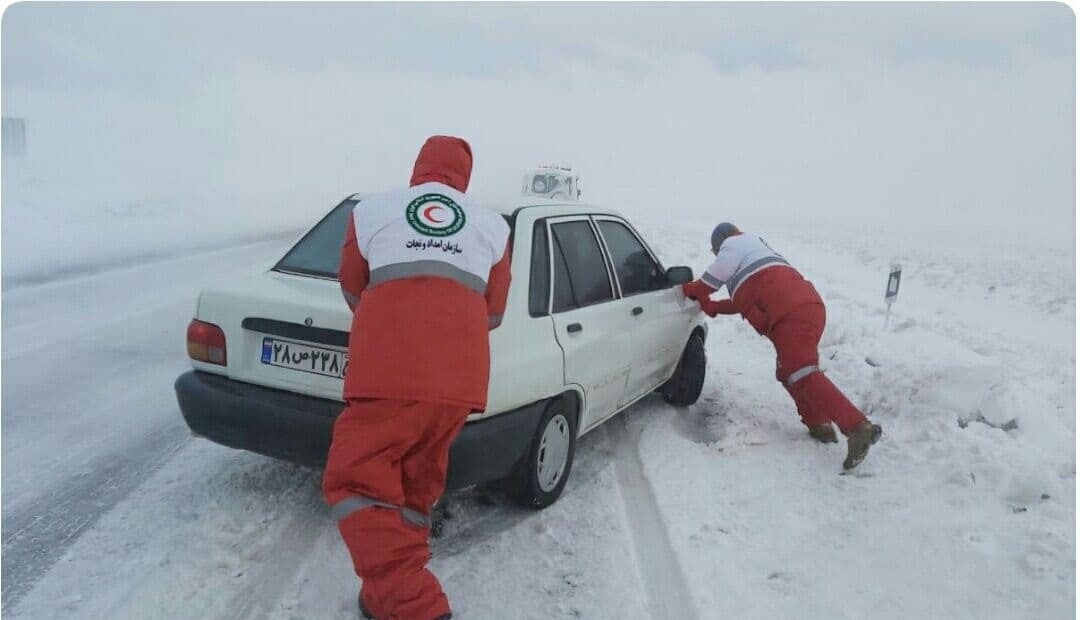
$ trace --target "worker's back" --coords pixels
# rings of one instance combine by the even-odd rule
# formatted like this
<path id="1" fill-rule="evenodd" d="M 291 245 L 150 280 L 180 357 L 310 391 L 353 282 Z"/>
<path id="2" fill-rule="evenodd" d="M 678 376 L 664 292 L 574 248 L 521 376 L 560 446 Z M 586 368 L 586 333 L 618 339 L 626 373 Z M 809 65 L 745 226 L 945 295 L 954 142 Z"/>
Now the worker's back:
<path id="1" fill-rule="evenodd" d="M 348 238 L 342 261 L 342 285 L 355 268 L 347 263 L 365 261 L 367 280 L 354 313 L 349 346 L 350 357 L 344 392 L 345 398 L 391 398 L 460 405 L 482 410 L 486 404 L 489 364 L 488 332 L 490 321 L 487 285 L 494 266 L 506 257 L 509 228 L 500 215 L 472 203 L 464 193 L 444 182 L 419 180 L 442 177 L 454 183 L 455 163 L 446 152 L 429 151 L 418 158 L 413 187 L 367 196 L 354 208 L 350 231 L 355 237 L 356 252 L 350 253 Z"/>

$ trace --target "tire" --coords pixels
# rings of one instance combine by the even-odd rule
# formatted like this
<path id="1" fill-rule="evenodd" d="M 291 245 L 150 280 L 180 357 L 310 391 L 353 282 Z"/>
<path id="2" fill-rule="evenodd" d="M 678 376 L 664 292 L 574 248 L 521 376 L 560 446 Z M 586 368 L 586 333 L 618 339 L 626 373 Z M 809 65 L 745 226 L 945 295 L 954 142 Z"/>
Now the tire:
<path id="1" fill-rule="evenodd" d="M 697 402 L 703 387 L 706 369 L 706 357 L 703 337 L 698 333 L 693 333 L 688 341 L 674 374 L 660 389 L 661 394 L 665 401 L 671 405 L 683 407 L 692 405 Z"/>
<path id="2" fill-rule="evenodd" d="M 549 403 L 535 430 L 527 455 L 516 466 L 513 472 L 499 484 L 515 503 L 527 508 L 542 509 L 556 501 L 561 494 L 570 475 L 576 447 L 577 433 L 576 417 L 571 409 L 570 402 L 567 398 L 556 398 Z M 561 464 L 546 459 L 560 456 L 560 451 L 564 457 Z"/>

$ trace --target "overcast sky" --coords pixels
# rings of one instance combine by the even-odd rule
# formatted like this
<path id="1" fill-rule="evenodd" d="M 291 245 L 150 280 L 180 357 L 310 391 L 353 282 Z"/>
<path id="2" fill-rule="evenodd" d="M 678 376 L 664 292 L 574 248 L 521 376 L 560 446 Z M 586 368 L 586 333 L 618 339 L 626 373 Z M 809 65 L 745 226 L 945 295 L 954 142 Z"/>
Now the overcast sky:
<path id="1" fill-rule="evenodd" d="M 672 213 L 755 209 L 775 214 L 793 208 L 849 217 L 894 211 L 928 218 L 946 212 L 967 217 L 1021 217 L 1072 224 L 1074 199 L 1075 18 L 1063 4 L 853 4 L 299 4 L 23 4 L 11 6 L 3 16 L 3 113 L 27 118 L 31 154 L 24 164 L 51 178 L 102 180 L 139 186 L 201 186 L 246 193 L 308 189 L 321 195 L 386 189 L 405 184 L 417 147 L 428 133 L 460 134 L 472 142 L 476 159 L 474 190 L 486 194 L 515 193 L 524 168 L 541 163 L 571 163 L 583 176 L 587 198 L 633 209 L 662 202 Z"/>

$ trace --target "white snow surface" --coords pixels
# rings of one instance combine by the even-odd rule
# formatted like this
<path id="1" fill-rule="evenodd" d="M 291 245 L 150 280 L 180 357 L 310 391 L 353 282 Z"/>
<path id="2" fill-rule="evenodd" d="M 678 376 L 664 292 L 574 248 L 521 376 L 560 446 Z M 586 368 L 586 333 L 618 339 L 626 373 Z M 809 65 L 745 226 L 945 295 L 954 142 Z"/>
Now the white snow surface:
<path id="1" fill-rule="evenodd" d="M 1066 618 L 1075 610 L 1075 254 L 1070 231 L 999 233 L 931 223 L 890 229 L 890 223 L 801 221 L 749 213 L 735 222 L 766 239 L 812 280 L 826 299 L 830 319 L 821 346 L 823 368 L 884 431 L 884 437 L 855 472 L 841 475 L 844 444 L 820 445 L 808 439 L 785 392 L 773 379 L 773 349 L 736 316 L 711 321 L 706 386 L 699 404 L 678 410 L 651 396 L 581 440 L 569 485 L 559 502 L 540 512 L 525 511 L 477 490 L 452 493 L 432 562 L 462 620 L 580 618 Z M 338 196 L 312 197 L 270 210 L 205 214 L 223 225 L 206 227 L 192 220 L 191 198 L 163 189 L 122 201 L 109 192 L 94 220 L 71 220 L 52 202 L 65 197 L 22 187 L 19 200 L 3 199 L 3 614 L 12 619 L 353 618 L 358 581 L 319 493 L 320 473 L 189 437 L 175 402 L 171 381 L 186 368 L 183 335 L 199 288 L 266 269 Z M 667 265 L 707 266 L 712 212 L 683 206 L 678 217 L 638 206 L 626 210 Z M 888 331 L 883 329 L 885 276 L 892 261 L 903 263 L 904 277 Z M 54 245 L 66 247 L 64 255 L 44 263 Z"/>

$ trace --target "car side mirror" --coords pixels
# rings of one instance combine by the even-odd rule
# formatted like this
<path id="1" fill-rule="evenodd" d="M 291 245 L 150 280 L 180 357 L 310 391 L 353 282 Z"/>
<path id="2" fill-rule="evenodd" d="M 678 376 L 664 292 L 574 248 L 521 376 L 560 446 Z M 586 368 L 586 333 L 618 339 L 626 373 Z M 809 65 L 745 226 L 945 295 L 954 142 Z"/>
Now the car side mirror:
<path id="1" fill-rule="evenodd" d="M 669 285 L 672 286 L 676 286 L 691 282 L 695 279 L 691 268 L 686 266 L 677 266 L 667 269 L 666 273 Z"/>

